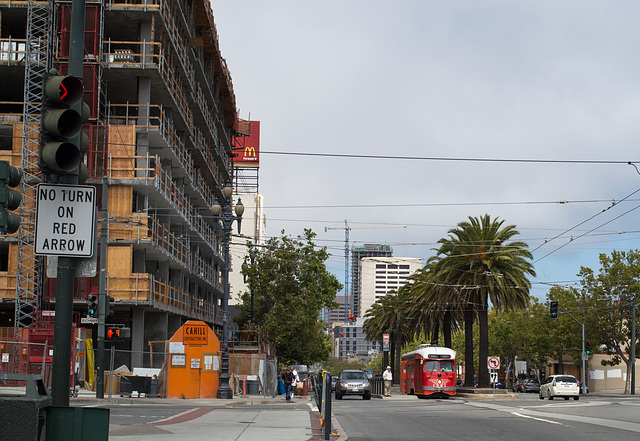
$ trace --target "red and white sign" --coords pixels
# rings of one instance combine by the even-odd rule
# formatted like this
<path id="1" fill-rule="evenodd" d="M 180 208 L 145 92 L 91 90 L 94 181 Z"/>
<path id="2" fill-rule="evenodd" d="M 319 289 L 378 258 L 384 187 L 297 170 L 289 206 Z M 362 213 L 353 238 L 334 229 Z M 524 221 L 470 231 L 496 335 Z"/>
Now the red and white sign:
<path id="1" fill-rule="evenodd" d="M 489 357 L 488 360 L 488 368 L 491 369 L 499 369 L 500 365 L 500 361 L 499 357 Z"/>
<path id="2" fill-rule="evenodd" d="M 390 339 L 389 341 L 389 334 L 383 334 L 383 343 L 389 343 Z"/>
<path id="3" fill-rule="evenodd" d="M 250 128 L 250 136 L 239 136 L 233 139 L 234 162 L 243 166 L 259 166 L 260 138 L 260 121 L 249 121 L 248 124 Z"/>

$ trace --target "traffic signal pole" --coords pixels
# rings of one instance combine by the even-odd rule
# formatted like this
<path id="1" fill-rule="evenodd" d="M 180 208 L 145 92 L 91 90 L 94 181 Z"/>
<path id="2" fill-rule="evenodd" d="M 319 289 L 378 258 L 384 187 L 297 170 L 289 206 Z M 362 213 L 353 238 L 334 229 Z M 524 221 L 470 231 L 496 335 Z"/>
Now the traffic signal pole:
<path id="1" fill-rule="evenodd" d="M 107 178 L 103 176 L 102 187 L 102 199 L 100 241 L 100 260 L 99 297 L 97 341 L 96 364 L 97 371 L 96 390 L 96 398 L 104 399 L 104 376 L 105 354 L 105 318 L 107 313 L 106 308 L 106 259 L 107 225 L 107 199 L 108 195 Z"/>
<path id="2" fill-rule="evenodd" d="M 60 256 L 58 260 L 58 276 L 56 286 L 56 296 L 54 334 L 54 356 L 52 368 L 52 381 L 51 385 L 52 405 L 56 407 L 69 407 L 69 397 L 71 370 L 73 364 L 71 358 L 71 347 L 75 343 L 72 336 L 74 282 L 76 263 L 76 258 Z M 82 79 L 83 73 L 85 10 L 86 0 L 72 0 L 69 57 L 69 75 Z M 78 173 L 61 175 L 61 182 L 65 184 L 78 185 Z M 82 114 L 83 99 L 79 103 L 73 104 L 72 109 Z M 76 137 L 76 145 L 80 145 L 81 133 Z"/>

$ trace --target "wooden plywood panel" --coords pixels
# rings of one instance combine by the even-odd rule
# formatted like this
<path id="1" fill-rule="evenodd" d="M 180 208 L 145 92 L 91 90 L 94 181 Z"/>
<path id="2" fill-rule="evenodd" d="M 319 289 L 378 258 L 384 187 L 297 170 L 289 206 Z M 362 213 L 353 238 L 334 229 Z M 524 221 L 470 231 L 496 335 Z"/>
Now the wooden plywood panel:
<path id="1" fill-rule="evenodd" d="M 133 178 L 135 174 L 135 126 L 130 126 L 110 125 L 109 130 L 108 139 L 110 140 L 109 149 L 109 175 L 113 178 Z"/>
<path id="2" fill-rule="evenodd" d="M 132 246 L 110 246 L 107 250 L 107 273 L 111 276 L 127 276 L 132 274 L 132 260 L 133 250 Z"/>
<path id="3" fill-rule="evenodd" d="M 125 186 L 109 186 L 108 193 L 108 199 L 107 203 L 109 214 L 114 215 L 129 214 L 132 212 L 133 198 L 133 190 L 132 186 L 127 185 Z"/>

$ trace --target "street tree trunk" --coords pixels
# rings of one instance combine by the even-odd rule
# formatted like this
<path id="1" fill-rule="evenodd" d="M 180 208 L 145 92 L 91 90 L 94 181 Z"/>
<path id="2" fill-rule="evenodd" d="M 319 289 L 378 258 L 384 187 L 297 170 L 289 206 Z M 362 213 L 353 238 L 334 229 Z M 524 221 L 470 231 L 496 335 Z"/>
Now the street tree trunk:
<path id="1" fill-rule="evenodd" d="M 473 343 L 473 333 L 474 313 L 472 305 L 467 305 L 467 306 L 464 312 L 465 332 L 465 376 L 464 387 L 474 387 L 474 382 Z"/>

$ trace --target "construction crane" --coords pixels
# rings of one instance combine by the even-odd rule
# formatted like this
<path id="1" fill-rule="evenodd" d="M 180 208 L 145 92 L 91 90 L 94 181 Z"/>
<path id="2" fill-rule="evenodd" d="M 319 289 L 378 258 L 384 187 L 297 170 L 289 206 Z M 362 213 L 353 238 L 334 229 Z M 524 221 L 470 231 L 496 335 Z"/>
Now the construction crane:
<path id="1" fill-rule="evenodd" d="M 344 223 L 344 227 L 325 227 L 325 233 L 329 230 L 345 230 L 345 253 L 344 296 L 344 323 L 348 323 L 349 320 L 356 320 L 355 316 L 351 314 L 348 300 L 349 294 L 348 286 L 349 282 L 349 233 L 351 229 L 363 229 L 386 228 L 406 228 L 406 225 L 381 225 L 377 226 L 375 225 L 367 226 L 367 225 L 351 227 L 345 218 Z"/>

